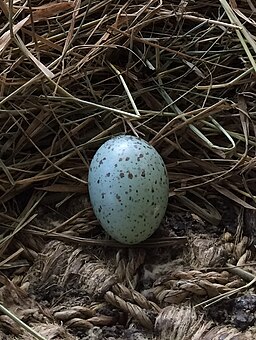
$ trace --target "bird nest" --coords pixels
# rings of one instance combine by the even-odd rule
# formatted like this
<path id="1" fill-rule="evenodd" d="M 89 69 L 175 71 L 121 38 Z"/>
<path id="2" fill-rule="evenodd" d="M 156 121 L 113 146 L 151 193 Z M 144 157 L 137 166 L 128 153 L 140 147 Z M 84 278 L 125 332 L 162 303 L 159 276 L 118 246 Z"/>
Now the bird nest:
<path id="1" fill-rule="evenodd" d="M 255 135 L 256 9 L 251 1 L 144 1 L 75 0 L 54 2 L 33 0 L 25 1 L 1 0 L 0 5 L 0 169 L 1 274 L 0 335 L 2 339 L 215 339 L 255 339 L 255 246 Z M 149 240 L 132 247 L 121 245 L 106 236 L 95 218 L 88 198 L 87 185 L 88 168 L 95 151 L 105 140 L 122 132 L 143 138 L 158 150 L 166 165 L 170 182 L 170 196 L 166 215 L 159 229 Z"/>

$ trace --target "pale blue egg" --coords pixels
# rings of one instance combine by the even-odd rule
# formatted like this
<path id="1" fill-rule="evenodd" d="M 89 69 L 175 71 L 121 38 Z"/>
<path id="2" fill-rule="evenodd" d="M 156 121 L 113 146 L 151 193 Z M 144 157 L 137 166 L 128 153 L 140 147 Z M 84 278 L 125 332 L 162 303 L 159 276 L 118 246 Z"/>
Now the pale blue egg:
<path id="1" fill-rule="evenodd" d="M 146 239 L 153 234 L 160 224 L 165 214 L 168 202 L 169 186 L 169 182 L 166 168 L 163 160 L 155 148 L 150 145 L 142 139 L 128 135 L 121 135 L 110 139 L 101 146 L 94 156 L 91 162 L 89 171 L 88 182 L 89 193 L 92 206 L 95 214 L 105 231 L 114 239 L 124 244 L 136 244 Z"/>

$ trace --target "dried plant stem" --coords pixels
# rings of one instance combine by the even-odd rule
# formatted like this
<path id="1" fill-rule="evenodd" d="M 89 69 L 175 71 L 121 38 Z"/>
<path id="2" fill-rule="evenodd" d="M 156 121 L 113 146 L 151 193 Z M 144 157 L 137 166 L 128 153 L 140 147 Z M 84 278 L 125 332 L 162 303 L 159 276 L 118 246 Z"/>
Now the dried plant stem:
<path id="1" fill-rule="evenodd" d="M 256 277 L 252 280 L 247 284 L 243 286 L 238 288 L 214 297 L 196 305 L 195 308 L 203 306 L 205 308 L 206 308 L 212 305 L 225 299 L 226 298 L 231 296 L 239 292 L 247 289 L 254 285 L 256 281 Z"/>
<path id="2" fill-rule="evenodd" d="M 138 117 L 140 117 L 140 114 L 134 101 L 127 85 L 126 84 L 124 79 L 121 73 L 110 63 L 111 68 L 114 70 L 120 79 L 121 82 L 124 87 L 125 91 L 126 92 L 128 97 L 135 112 Z"/>
<path id="3" fill-rule="evenodd" d="M 1 304 L 0 303 L 0 308 L 1 312 L 8 316 L 9 317 L 20 326 L 28 332 L 37 339 L 40 340 L 47 340 L 46 338 L 42 336 L 37 332 L 30 327 L 16 316 L 7 309 Z"/>
<path id="4" fill-rule="evenodd" d="M 240 27 L 240 30 L 236 30 L 237 35 L 249 59 L 255 72 L 256 72 L 256 64 L 255 60 L 247 46 L 245 39 L 246 39 L 249 44 L 251 45 L 254 50 L 255 54 L 256 52 L 256 44 L 249 33 L 248 33 L 247 29 L 243 26 L 238 18 L 226 0 L 219 0 L 231 22 L 234 23 Z"/>

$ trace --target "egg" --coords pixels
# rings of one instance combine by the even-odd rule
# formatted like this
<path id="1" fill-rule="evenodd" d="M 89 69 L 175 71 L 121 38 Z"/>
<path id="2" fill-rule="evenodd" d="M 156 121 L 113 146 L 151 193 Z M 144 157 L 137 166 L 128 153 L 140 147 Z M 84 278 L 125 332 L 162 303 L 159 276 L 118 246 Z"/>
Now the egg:
<path id="1" fill-rule="evenodd" d="M 166 167 L 160 155 L 155 148 L 142 139 L 129 135 L 119 135 L 108 140 L 98 149 L 93 158 L 90 165 L 88 177 L 88 187 L 91 204 L 94 212 L 97 218 L 100 222 L 103 228 L 112 238 L 121 243 L 126 244 L 137 244 L 151 236 L 159 226 L 165 214 L 168 202 L 169 186 L 169 182 Z"/>

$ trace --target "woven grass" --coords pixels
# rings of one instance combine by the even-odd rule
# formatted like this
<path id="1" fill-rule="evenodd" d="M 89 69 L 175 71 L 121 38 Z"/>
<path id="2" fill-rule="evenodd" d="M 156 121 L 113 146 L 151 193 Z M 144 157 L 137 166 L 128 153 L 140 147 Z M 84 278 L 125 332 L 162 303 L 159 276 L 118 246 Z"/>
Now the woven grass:
<path id="1" fill-rule="evenodd" d="M 189 211 L 211 225 L 218 225 L 222 218 L 216 202 L 223 196 L 234 205 L 239 216 L 235 246 L 227 252 L 234 255 L 237 261 L 243 256 L 253 261 L 254 257 L 247 254 L 252 239 L 247 238 L 242 253 L 237 247 L 244 239 L 244 213 L 252 222 L 254 214 L 256 189 L 255 185 L 256 105 L 255 85 L 256 59 L 256 9 L 251 1 L 154 1 L 97 1 L 69 1 L 51 2 L 30 0 L 26 2 L 1 0 L 0 5 L 0 205 L 1 236 L 0 251 L 2 273 L 12 279 L 33 263 L 49 238 L 75 245 L 122 247 L 115 242 L 106 239 L 93 215 L 87 196 L 87 177 L 90 160 L 98 147 L 111 136 L 121 133 L 133 134 L 143 138 L 156 147 L 166 164 L 170 181 L 170 198 L 168 211 Z M 190 240 L 170 233 L 146 241 L 142 247 L 180 247 Z M 38 219 L 40 209 L 46 206 L 61 218 L 56 225 L 40 223 Z M 163 307 L 159 299 L 152 317 L 138 322 L 148 329 L 154 328 L 154 319 Z M 78 196 L 80 200 L 79 208 L 60 214 L 59 209 L 71 206 Z M 119 302 L 114 303 L 110 292 L 104 300 L 121 309 Z M 122 309 L 133 317 L 132 309 Z M 189 307 L 184 307 L 183 313 L 188 313 Z M 156 328 L 162 323 L 157 319 Z M 256 225 L 248 222 L 251 229 Z"/>

